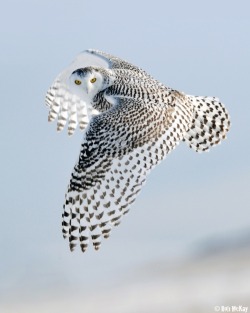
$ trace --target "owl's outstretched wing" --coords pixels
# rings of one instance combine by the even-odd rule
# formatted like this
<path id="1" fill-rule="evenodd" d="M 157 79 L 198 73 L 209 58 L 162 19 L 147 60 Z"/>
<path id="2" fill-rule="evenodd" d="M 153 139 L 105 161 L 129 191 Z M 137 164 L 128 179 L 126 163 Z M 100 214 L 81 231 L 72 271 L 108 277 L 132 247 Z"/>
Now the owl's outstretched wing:
<path id="1" fill-rule="evenodd" d="M 45 101 L 50 111 L 49 110 L 48 120 L 53 121 L 57 118 L 57 130 L 60 131 L 64 128 L 68 121 L 68 134 L 72 136 L 78 124 L 80 129 L 85 129 L 91 117 L 98 114 L 99 112 L 93 108 L 91 104 L 85 101 L 69 89 L 69 78 L 73 71 L 77 69 L 89 66 L 94 66 L 112 69 L 125 69 L 131 72 L 141 73 L 143 75 L 148 76 L 144 71 L 133 65 L 125 61 L 113 56 L 97 50 L 86 50 L 79 54 L 69 66 L 58 75 L 47 92 Z"/>
<path id="2" fill-rule="evenodd" d="M 145 71 L 138 67 L 122 59 L 112 55 L 98 50 L 92 49 L 85 50 L 94 56 L 95 56 L 101 59 L 105 62 L 107 63 L 107 67 L 111 69 L 122 69 L 131 70 L 137 72 L 143 73 L 144 75 L 148 76 L 148 75 Z"/>
<path id="3" fill-rule="evenodd" d="M 183 138 L 190 125 L 192 118 L 192 112 L 186 108 L 187 104 L 179 97 L 170 96 L 170 104 L 165 103 L 161 105 L 153 102 L 146 104 L 142 101 L 130 99 L 121 99 L 119 103 L 106 112 L 92 118 L 88 127 L 85 132 L 78 161 L 74 168 L 66 196 L 64 207 L 62 227 L 64 238 L 68 237 L 71 251 L 79 243 L 83 252 L 87 249 L 90 240 L 97 250 L 101 243 L 101 239 L 109 236 L 112 227 L 119 224 L 123 215 L 127 213 L 139 192 L 150 170 L 162 160 Z"/>

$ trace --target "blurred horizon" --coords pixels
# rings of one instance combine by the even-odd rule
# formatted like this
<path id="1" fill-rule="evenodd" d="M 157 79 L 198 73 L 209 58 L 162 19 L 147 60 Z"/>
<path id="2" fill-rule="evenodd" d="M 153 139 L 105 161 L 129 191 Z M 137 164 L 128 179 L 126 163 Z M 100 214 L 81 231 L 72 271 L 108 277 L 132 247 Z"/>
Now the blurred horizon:
<path id="1" fill-rule="evenodd" d="M 55 279 L 49 283 L 41 277 L 35 277 L 39 283 L 35 285 L 29 285 L 29 281 L 24 284 L 21 290 L 12 289 L 10 293 L 0 294 L 0 308 L 5 312 L 17 312 L 18 305 L 18 312 L 66 312 L 70 311 L 77 312 L 80 307 L 89 313 L 108 312 L 136 312 L 140 313 L 151 312 L 162 313 L 171 308 L 172 312 L 195 312 L 213 312 L 215 307 L 230 307 L 241 306 L 249 308 L 250 303 L 249 298 L 250 281 L 246 279 L 249 275 L 250 239 L 250 233 L 247 229 L 235 237 L 232 233 L 231 238 L 225 237 L 207 239 L 193 245 L 193 251 L 181 258 L 153 260 L 145 261 L 144 265 L 137 265 L 132 268 L 125 270 L 123 274 L 118 275 L 107 283 L 102 281 L 97 284 L 92 284 L 88 281 L 88 286 L 81 284 L 74 285 L 65 283 L 63 277 Z M 200 287 L 206 288 L 204 292 Z M 235 289 L 235 285 L 241 288 Z"/>

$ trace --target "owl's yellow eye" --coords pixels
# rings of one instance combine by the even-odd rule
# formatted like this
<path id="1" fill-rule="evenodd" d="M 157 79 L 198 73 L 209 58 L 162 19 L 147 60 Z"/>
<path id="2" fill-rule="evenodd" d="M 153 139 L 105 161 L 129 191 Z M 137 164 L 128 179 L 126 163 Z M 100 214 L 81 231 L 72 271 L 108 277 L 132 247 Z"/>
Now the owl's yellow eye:
<path id="1" fill-rule="evenodd" d="M 95 83 L 96 82 L 96 78 L 95 77 L 90 80 L 91 83 Z"/>
<path id="2" fill-rule="evenodd" d="M 81 83 L 81 81 L 80 80 L 76 80 L 74 81 L 76 85 L 80 85 Z"/>

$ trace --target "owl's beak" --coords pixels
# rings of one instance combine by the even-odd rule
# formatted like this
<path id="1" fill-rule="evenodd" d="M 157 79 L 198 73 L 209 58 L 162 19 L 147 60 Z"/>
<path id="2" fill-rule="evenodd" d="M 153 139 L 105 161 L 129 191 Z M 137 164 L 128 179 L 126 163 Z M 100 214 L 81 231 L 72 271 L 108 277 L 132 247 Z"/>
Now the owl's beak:
<path id="1" fill-rule="evenodd" d="M 87 84 L 84 88 L 83 88 L 87 95 L 89 93 L 89 89 Z"/>

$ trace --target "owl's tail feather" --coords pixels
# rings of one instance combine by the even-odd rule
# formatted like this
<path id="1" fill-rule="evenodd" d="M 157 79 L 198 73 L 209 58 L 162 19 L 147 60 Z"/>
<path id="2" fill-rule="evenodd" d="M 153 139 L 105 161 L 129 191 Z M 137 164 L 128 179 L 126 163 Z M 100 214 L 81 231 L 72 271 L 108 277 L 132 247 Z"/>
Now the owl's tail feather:
<path id="1" fill-rule="evenodd" d="M 193 119 L 192 124 L 189 130 L 185 135 L 183 140 L 193 149 L 197 152 L 207 151 L 213 146 L 220 143 L 224 139 L 226 138 L 226 134 L 229 130 L 230 126 L 230 122 L 229 115 L 224 106 L 219 100 L 220 99 L 214 97 L 210 97 L 192 96 L 189 95 L 187 96 L 194 105 L 194 115 Z"/>

